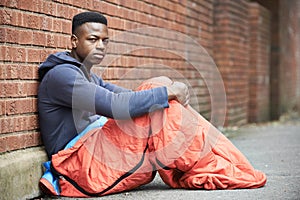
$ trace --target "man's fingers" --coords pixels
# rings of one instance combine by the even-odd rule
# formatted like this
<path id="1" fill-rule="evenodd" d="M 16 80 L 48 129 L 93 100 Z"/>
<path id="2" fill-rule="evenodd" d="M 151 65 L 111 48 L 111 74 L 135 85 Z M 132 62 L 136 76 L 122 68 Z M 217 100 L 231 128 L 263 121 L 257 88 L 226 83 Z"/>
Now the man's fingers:
<path id="1" fill-rule="evenodd" d="M 176 96 L 177 101 L 183 105 L 184 106 L 186 106 L 189 102 L 190 97 L 189 90 L 186 84 L 185 84 L 181 82 L 175 82 L 173 83 L 180 91 Z"/>

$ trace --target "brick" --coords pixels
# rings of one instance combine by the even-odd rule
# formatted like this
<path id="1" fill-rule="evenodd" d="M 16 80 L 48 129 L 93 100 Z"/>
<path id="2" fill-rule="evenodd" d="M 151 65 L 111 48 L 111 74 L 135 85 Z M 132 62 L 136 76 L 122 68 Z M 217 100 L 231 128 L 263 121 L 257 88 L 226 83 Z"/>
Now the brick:
<path id="1" fill-rule="evenodd" d="M 6 74 L 6 65 L 2 64 L 0 66 L 0 81 L 2 79 L 6 79 L 7 75 Z"/>
<path id="2" fill-rule="evenodd" d="M 62 21 L 57 19 L 53 21 L 53 31 L 58 32 L 62 32 Z"/>
<path id="3" fill-rule="evenodd" d="M 37 79 L 38 77 L 37 70 L 37 66 L 33 65 L 12 64 L 0 64 L 0 79 L 32 79 L 30 80 Z"/>
<path id="4" fill-rule="evenodd" d="M 43 1 L 41 0 L 32 0 L 31 5 L 31 10 L 35 12 L 39 13 L 43 12 L 42 7 L 43 9 Z"/>
<path id="5" fill-rule="evenodd" d="M 45 14 L 52 16 L 57 16 L 57 3 L 49 1 L 43 1 L 43 10 Z"/>
<path id="6" fill-rule="evenodd" d="M 40 49 L 36 49 L 30 48 L 31 49 L 26 49 L 27 54 L 27 58 L 26 61 L 31 63 L 32 62 L 39 62 L 41 61 L 40 56 L 41 49 L 40 51 Z"/>
<path id="7" fill-rule="evenodd" d="M 50 33 L 51 34 L 47 34 L 46 39 L 46 45 L 49 47 L 55 47 L 55 35 Z"/>
<path id="8" fill-rule="evenodd" d="M 35 45 L 44 46 L 46 46 L 46 34 L 43 32 L 33 31 L 32 40 Z"/>
<path id="9" fill-rule="evenodd" d="M 5 42 L 6 40 L 6 29 L 2 27 L 0 27 L 0 42 Z"/>
<path id="10" fill-rule="evenodd" d="M 14 46 L 0 46 L 0 50 L 1 54 L 0 56 L 0 60 L 9 61 L 25 62 L 27 58 L 27 53 L 25 49 L 23 48 L 18 47 Z"/>
<path id="11" fill-rule="evenodd" d="M 32 11 L 33 9 L 33 4 L 32 3 L 34 2 L 28 3 L 28 1 L 26 0 L 18 0 L 18 8 L 25 10 Z"/>
<path id="12" fill-rule="evenodd" d="M 16 99 L 6 100 L 5 105 L 6 110 L 5 114 L 9 115 L 16 114 L 32 113 L 37 112 L 35 103 L 36 104 L 37 102 L 35 98 L 25 98 L 21 99 Z"/>
<path id="13" fill-rule="evenodd" d="M 118 14 L 117 11 L 117 6 L 112 4 L 108 2 L 101 1 L 100 6 L 99 4 L 100 9 L 103 13 L 107 15 L 114 16 Z M 111 20 L 107 21 L 110 22 L 110 21 Z"/>
<path id="14" fill-rule="evenodd" d="M 63 20 L 62 23 L 62 33 L 64 33 L 70 35 L 71 33 L 71 22 L 69 21 Z"/>
<path id="15" fill-rule="evenodd" d="M 19 97 L 32 96 L 37 94 L 37 90 L 38 84 L 37 82 L 32 82 L 24 81 L 20 82 L 10 81 L 0 81 L 0 86 L 1 90 L 0 93 L 0 97 Z"/>
<path id="16" fill-rule="evenodd" d="M 68 7 L 66 5 L 62 4 L 57 4 L 57 17 L 63 17 L 63 18 L 67 16 L 68 16 Z"/>
<path id="17" fill-rule="evenodd" d="M 41 17 L 37 15 L 32 14 L 28 14 L 23 20 L 24 20 L 24 24 L 27 28 L 28 27 L 35 29 L 40 29 L 41 27 Z"/>
<path id="18" fill-rule="evenodd" d="M 33 44 L 33 31 L 29 30 L 19 30 L 18 33 L 18 40 L 19 38 L 18 43 L 21 44 Z"/>
<path id="19" fill-rule="evenodd" d="M 5 30 L 1 32 L 4 34 L 4 41 L 6 42 L 13 43 L 17 43 L 18 41 L 18 31 L 16 29 L 4 28 L 0 28 L 2 29 L 6 29 Z"/>
<path id="20" fill-rule="evenodd" d="M 53 18 L 47 17 L 43 17 L 45 18 L 41 18 L 41 24 L 40 29 L 43 30 L 52 30 L 53 28 L 53 20 L 54 22 Z"/>
<path id="21" fill-rule="evenodd" d="M 22 116 L 8 116 L 0 117 L 0 122 L 1 127 L 0 134 L 17 132 L 24 131 L 34 130 L 38 128 L 38 119 L 37 115 L 26 115 Z"/>
<path id="22" fill-rule="evenodd" d="M 6 110 L 6 101 L 4 100 L 0 100 L 0 116 L 5 114 Z"/>
<path id="23" fill-rule="evenodd" d="M 11 24 L 12 22 L 13 15 L 11 10 L 0 10 L 0 24 Z"/>
<path id="24" fill-rule="evenodd" d="M 12 134 L 4 135 L 0 136 L 0 153 L 4 153 L 3 152 L 15 150 L 25 148 L 27 147 L 38 146 L 42 144 L 40 136 L 41 135 L 37 132 L 32 132 L 28 133 L 16 134 Z"/>

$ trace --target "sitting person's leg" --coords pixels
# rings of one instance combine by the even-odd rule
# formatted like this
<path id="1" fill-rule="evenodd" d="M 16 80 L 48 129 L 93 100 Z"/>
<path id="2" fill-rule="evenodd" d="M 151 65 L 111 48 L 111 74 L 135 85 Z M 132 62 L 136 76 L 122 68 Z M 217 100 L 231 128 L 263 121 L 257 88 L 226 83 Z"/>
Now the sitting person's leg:
<path id="1" fill-rule="evenodd" d="M 262 173 L 254 169 L 245 157 L 228 139 L 201 116 L 197 116 L 191 107 L 185 108 L 175 102 L 170 102 L 170 108 L 165 110 L 165 124 L 159 132 L 154 133 L 150 139 L 151 143 L 154 147 L 152 151 L 155 152 L 155 162 L 162 179 L 170 186 L 176 188 L 182 188 L 195 189 L 199 188 L 208 189 L 223 189 L 246 188 L 253 188 L 262 187 L 266 181 L 266 176 Z"/>
<path id="2" fill-rule="evenodd" d="M 266 181 L 266 176 L 262 173 L 254 169 L 242 153 L 221 133 L 209 122 L 206 120 L 190 106 L 184 107 L 175 101 L 170 101 L 170 107 L 160 112 L 155 112 L 151 115 L 151 127 L 152 133 L 149 142 L 149 148 L 152 152 L 151 156 L 151 160 L 156 166 L 163 180 L 169 185 L 176 188 L 187 188 L 194 189 L 199 188 L 212 189 L 254 188 L 263 186 Z M 138 89 L 148 89 L 148 87 L 155 87 L 156 84 L 169 84 L 172 82 L 165 77 L 148 80 Z"/>
<path id="3" fill-rule="evenodd" d="M 87 196 L 99 196 L 129 190 L 148 183 L 152 181 L 156 173 L 155 167 L 150 161 L 149 146 L 148 141 L 151 134 L 151 122 L 149 114 L 129 120 L 117 120 L 109 119 L 103 127 L 91 130 L 76 142 L 76 144 L 71 148 L 61 151 L 57 154 L 53 155 L 52 160 L 53 168 L 64 177 L 59 179 L 62 196 L 76 196 L 80 197 Z M 148 83 L 143 83 L 144 89 L 158 86 Z M 164 78 L 158 78 L 165 81 L 161 84 L 166 84 L 171 79 Z M 156 78 L 151 81 L 157 81 Z"/>
<path id="4" fill-rule="evenodd" d="M 53 155 L 52 159 L 53 167 L 64 177 L 59 180 L 61 189 L 61 196 L 85 197 L 90 196 L 100 196 L 130 190 L 148 183 L 152 181 L 155 175 L 156 170 L 150 162 L 148 151 L 148 140 L 150 132 L 149 120 L 149 116 L 143 116 L 130 121 L 109 119 L 103 127 L 91 130 L 81 138 L 77 142 L 73 147 L 59 152 L 58 154 Z M 126 123 L 126 128 L 123 127 Z"/>
<path id="5" fill-rule="evenodd" d="M 101 128 L 90 131 L 71 148 L 60 152 L 53 156 L 52 162 L 55 169 L 67 178 L 60 178 L 62 196 L 97 196 L 129 190 L 150 182 L 153 178 L 157 169 L 165 183 L 176 188 L 204 188 L 209 189 L 224 188 L 247 188 L 263 186 L 266 179 L 262 173 L 255 171 L 244 156 L 220 133 L 206 120 L 189 106 L 185 107 L 173 100 L 167 109 L 156 111 L 150 114 L 130 120 L 110 120 Z M 172 83 L 170 79 L 163 77 L 145 81 L 138 89 L 141 90 Z"/>

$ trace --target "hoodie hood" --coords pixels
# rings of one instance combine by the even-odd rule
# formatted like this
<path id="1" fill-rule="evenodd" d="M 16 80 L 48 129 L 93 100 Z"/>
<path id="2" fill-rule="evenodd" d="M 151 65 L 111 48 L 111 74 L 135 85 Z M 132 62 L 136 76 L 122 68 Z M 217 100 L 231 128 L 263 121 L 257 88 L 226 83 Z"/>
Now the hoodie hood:
<path id="1" fill-rule="evenodd" d="M 40 82 L 43 79 L 47 72 L 58 65 L 65 64 L 70 64 L 80 67 L 82 64 L 74 58 L 70 56 L 70 53 L 68 52 L 60 52 L 53 54 L 49 55 L 45 62 L 44 62 L 40 65 L 38 70 Z"/>

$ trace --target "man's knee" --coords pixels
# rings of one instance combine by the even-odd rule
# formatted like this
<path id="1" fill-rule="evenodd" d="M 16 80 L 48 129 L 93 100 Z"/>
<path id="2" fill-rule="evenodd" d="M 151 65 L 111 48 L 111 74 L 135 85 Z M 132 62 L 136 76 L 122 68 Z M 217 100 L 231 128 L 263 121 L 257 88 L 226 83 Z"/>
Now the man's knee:
<path id="1" fill-rule="evenodd" d="M 161 76 L 157 77 L 151 78 L 146 81 L 146 83 L 150 83 L 166 86 L 171 85 L 173 81 L 169 78 L 165 76 Z"/>

